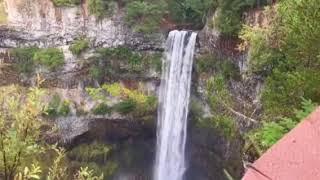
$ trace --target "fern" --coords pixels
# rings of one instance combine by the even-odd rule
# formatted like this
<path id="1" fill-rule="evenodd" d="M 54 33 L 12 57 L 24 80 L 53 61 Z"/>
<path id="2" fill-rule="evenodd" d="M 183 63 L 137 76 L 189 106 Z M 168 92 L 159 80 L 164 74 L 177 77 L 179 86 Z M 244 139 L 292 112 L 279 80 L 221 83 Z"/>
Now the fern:
<path id="1" fill-rule="evenodd" d="M 304 98 L 302 98 L 302 109 L 298 110 L 295 110 L 295 115 L 296 119 L 300 120 L 305 118 L 306 117 L 312 112 L 314 111 L 317 106 L 317 104 L 313 103 L 309 98 L 308 100 Z"/>
<path id="2" fill-rule="evenodd" d="M 308 99 L 302 98 L 301 107 L 301 109 L 294 112 L 295 116 L 292 118 L 287 118 L 289 117 L 283 118 L 277 122 L 264 122 L 261 128 L 260 128 L 254 132 L 249 134 L 249 139 L 253 141 L 254 144 L 258 146 L 258 148 L 263 150 L 264 151 L 271 147 L 274 144 L 293 128 L 302 120 L 306 117 L 312 112 L 314 111 L 317 106 L 318 105 L 312 102 L 312 101 Z"/>

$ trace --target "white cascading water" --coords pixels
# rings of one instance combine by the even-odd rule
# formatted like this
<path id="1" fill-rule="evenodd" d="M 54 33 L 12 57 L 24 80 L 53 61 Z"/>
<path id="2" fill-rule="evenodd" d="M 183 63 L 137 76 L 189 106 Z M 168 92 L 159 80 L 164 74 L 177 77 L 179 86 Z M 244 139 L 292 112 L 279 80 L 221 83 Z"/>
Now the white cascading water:
<path id="1" fill-rule="evenodd" d="M 187 120 L 188 110 L 190 91 L 192 68 L 194 52 L 197 34 L 193 32 L 175 30 L 170 32 L 167 40 L 165 56 L 163 63 L 163 67 L 162 78 L 159 96 L 158 121 L 157 134 L 157 142 L 156 161 L 154 173 L 154 180 L 182 180 L 186 168 L 185 161 L 185 148 L 187 133 Z"/>

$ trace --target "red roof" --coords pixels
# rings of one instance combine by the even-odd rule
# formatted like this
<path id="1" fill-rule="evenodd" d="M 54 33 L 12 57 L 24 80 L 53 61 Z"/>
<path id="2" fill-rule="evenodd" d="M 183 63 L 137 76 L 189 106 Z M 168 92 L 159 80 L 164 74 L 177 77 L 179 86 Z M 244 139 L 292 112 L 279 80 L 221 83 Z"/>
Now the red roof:
<path id="1" fill-rule="evenodd" d="M 261 172 L 261 174 L 252 168 L 249 168 L 242 180 L 320 180 L 320 107 L 281 139 L 256 161 L 252 166 Z"/>

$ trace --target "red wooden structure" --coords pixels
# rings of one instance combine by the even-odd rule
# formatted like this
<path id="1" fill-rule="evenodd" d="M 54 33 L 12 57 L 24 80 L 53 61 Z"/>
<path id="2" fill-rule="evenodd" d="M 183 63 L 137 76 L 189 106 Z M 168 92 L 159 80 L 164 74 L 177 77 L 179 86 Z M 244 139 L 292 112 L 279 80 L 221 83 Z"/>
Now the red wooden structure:
<path id="1" fill-rule="evenodd" d="M 245 174 L 242 180 L 320 180 L 320 106 L 319 108 L 292 130 L 273 146 L 254 163 L 252 164 L 252 168 L 249 168 Z"/>

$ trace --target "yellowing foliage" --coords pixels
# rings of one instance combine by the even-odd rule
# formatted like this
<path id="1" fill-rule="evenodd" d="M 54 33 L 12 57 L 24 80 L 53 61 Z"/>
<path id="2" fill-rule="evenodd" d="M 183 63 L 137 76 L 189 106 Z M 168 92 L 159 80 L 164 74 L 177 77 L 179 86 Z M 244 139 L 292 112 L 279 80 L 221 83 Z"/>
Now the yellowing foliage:
<path id="1" fill-rule="evenodd" d="M 3 24 L 5 24 L 7 21 L 7 14 L 5 10 L 5 5 L 3 1 L 4 0 L 0 0 L 0 25 Z"/>
<path id="2" fill-rule="evenodd" d="M 146 103 L 148 98 L 149 97 L 142 92 L 137 90 L 132 90 L 122 86 L 120 83 L 114 83 L 112 84 L 104 84 L 102 87 L 102 89 L 106 90 L 111 96 L 118 97 L 125 99 L 128 98 L 133 100 L 138 103 Z"/>

